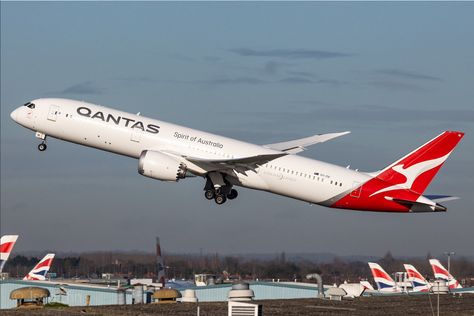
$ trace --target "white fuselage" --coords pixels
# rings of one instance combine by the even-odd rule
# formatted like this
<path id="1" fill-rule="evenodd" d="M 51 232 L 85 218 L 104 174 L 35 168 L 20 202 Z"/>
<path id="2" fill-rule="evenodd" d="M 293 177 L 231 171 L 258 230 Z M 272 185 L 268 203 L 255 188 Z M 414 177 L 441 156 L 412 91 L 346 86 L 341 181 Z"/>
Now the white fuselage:
<path id="1" fill-rule="evenodd" d="M 210 159 L 228 159 L 246 157 L 255 155 L 274 154 L 280 152 L 265 147 L 161 121 L 84 102 L 65 99 L 39 99 L 32 101 L 36 108 L 20 107 L 11 114 L 12 118 L 21 125 L 39 133 L 67 141 L 138 159 L 144 150 L 165 152 L 183 161 L 188 156 Z M 257 169 L 243 172 L 228 172 L 226 177 L 232 184 L 270 192 L 312 203 L 329 206 L 339 197 L 349 193 L 353 189 L 371 178 L 368 174 L 359 172 L 335 165 L 295 155 L 286 155 L 259 166 Z M 188 170 L 197 175 L 204 175 L 207 171 L 190 162 L 186 162 Z"/>

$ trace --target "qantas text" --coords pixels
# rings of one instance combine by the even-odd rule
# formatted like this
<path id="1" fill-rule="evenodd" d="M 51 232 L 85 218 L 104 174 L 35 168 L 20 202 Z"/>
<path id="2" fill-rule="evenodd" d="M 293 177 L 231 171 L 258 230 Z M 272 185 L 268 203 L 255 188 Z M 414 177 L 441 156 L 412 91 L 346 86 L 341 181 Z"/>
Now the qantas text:
<path id="1" fill-rule="evenodd" d="M 140 129 L 149 133 L 155 134 L 159 133 L 159 126 L 153 124 L 149 124 L 145 125 L 143 122 L 121 116 L 114 116 L 111 114 L 107 114 L 100 111 L 94 112 L 90 109 L 86 107 L 77 107 L 77 113 L 82 116 L 88 117 L 94 119 L 98 119 L 109 123 L 111 122 L 117 125 L 123 125 L 130 128 L 136 128 Z"/>

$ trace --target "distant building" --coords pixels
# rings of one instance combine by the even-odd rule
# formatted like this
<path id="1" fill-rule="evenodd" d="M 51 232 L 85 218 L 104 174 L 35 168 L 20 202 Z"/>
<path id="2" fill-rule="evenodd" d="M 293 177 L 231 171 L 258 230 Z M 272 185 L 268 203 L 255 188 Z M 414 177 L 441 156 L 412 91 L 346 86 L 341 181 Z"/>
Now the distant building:
<path id="1" fill-rule="evenodd" d="M 47 302 L 58 302 L 72 306 L 101 305 L 132 304 L 132 291 L 110 286 L 110 287 L 96 285 L 69 283 L 62 282 L 58 280 L 53 282 L 49 281 L 29 281 L 8 279 L 0 281 L 0 309 L 9 309 L 17 306 L 17 302 L 10 299 L 9 295 L 13 291 L 25 287 L 31 287 L 31 286 L 44 288 L 45 290 L 49 291 L 50 295 Z"/>

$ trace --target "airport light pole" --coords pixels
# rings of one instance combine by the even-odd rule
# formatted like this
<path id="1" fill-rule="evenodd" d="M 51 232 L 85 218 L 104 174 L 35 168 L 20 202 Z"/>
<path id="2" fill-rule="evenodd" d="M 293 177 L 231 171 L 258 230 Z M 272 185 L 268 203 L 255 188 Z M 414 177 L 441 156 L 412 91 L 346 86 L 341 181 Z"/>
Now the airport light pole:
<path id="1" fill-rule="evenodd" d="M 446 254 L 448 258 L 448 272 L 450 275 L 450 259 L 452 255 L 455 255 L 455 252 L 444 252 L 445 256 Z"/>

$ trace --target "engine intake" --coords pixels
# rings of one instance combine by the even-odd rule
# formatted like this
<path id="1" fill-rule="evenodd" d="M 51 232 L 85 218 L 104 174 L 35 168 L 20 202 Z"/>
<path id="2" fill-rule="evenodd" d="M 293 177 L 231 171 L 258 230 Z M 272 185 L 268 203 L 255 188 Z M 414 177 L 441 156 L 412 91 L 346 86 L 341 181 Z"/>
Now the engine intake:
<path id="1" fill-rule="evenodd" d="M 160 152 L 146 150 L 141 153 L 139 160 L 138 167 L 138 173 L 144 176 L 163 181 L 178 181 L 178 180 L 186 177 L 187 168 L 184 164 L 180 162 L 176 159 Z"/>

